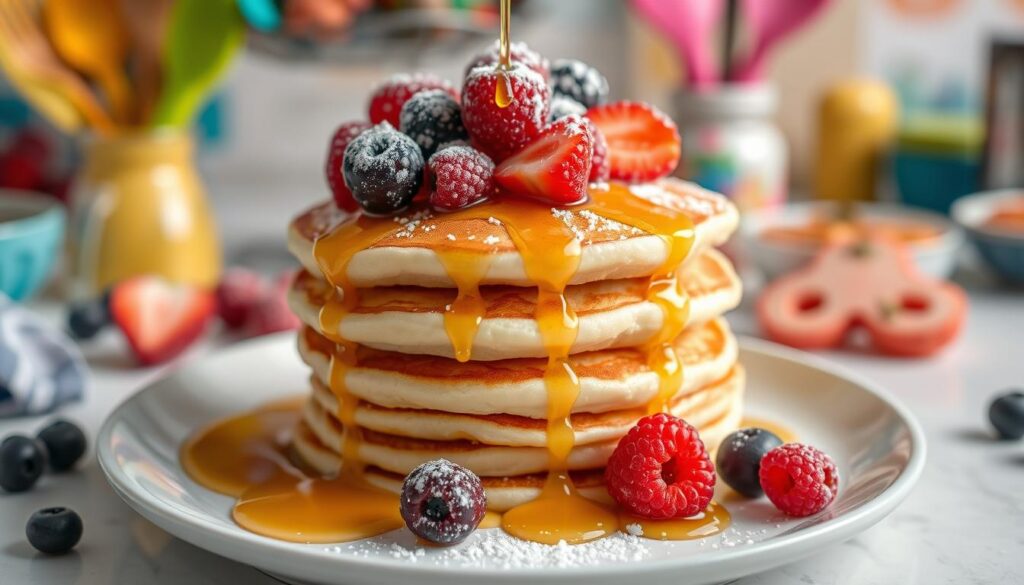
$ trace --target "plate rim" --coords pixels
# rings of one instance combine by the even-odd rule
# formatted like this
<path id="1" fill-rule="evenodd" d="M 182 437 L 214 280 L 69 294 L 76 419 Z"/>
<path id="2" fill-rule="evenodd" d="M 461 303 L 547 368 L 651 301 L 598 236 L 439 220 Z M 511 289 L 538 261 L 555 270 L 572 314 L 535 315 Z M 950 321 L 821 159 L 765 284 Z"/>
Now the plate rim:
<path id="1" fill-rule="evenodd" d="M 880 400 L 893 410 L 909 430 L 912 447 L 906 465 L 894 481 L 875 497 L 829 522 L 775 537 L 748 548 L 735 548 L 673 559 L 659 559 L 594 567 L 580 566 L 543 569 L 528 567 L 498 570 L 474 567 L 457 567 L 405 563 L 370 557 L 338 556 L 338 566 L 346 568 L 347 579 L 374 572 L 376 580 L 418 576 L 446 577 L 453 583 L 470 583 L 480 579 L 506 581 L 537 580 L 552 576 L 562 581 L 591 578 L 598 574 L 607 577 L 630 575 L 635 576 L 672 571 L 707 572 L 720 566 L 727 569 L 715 571 L 715 579 L 730 579 L 752 574 L 748 567 L 763 571 L 794 562 L 825 546 L 844 541 L 874 525 L 889 514 L 909 495 L 923 472 L 927 455 L 927 443 L 922 427 L 913 414 L 901 401 L 872 381 L 846 367 L 824 357 L 745 335 L 737 335 L 740 351 L 747 351 L 807 366 L 847 380 Z M 185 513 L 145 492 L 132 490 L 109 448 L 113 427 L 129 406 L 170 379 L 207 360 L 222 358 L 229 353 L 255 351 L 259 346 L 277 344 L 284 333 L 243 342 L 195 361 L 185 363 L 147 382 L 123 401 L 106 417 L 96 439 L 96 458 L 110 487 L 136 512 L 176 537 L 223 557 L 281 574 L 282 570 L 270 568 L 263 562 L 268 554 L 289 556 L 289 565 L 308 561 L 323 562 L 323 552 L 319 549 L 297 548 L 296 544 L 214 524 L 204 516 Z"/>

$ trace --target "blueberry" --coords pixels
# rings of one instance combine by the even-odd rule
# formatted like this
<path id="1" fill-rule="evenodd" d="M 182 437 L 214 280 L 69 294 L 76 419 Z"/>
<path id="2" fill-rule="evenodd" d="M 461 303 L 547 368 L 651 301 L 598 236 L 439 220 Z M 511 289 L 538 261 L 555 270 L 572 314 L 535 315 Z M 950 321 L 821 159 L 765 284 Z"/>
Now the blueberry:
<path id="1" fill-rule="evenodd" d="M 580 61 L 571 59 L 559 59 L 552 64 L 550 81 L 553 96 L 560 95 L 568 97 L 589 108 L 605 103 L 608 97 L 609 87 L 607 80 L 598 70 Z"/>
<path id="2" fill-rule="evenodd" d="M 36 549 L 44 553 L 54 555 L 64 554 L 70 551 L 79 541 L 83 533 L 83 524 L 79 515 L 72 510 L 62 507 L 54 507 L 40 510 L 34 513 L 30 518 L 26 526 L 26 535 L 29 542 Z"/>
<path id="3" fill-rule="evenodd" d="M 402 106 L 400 117 L 400 131 L 411 138 L 420 146 L 423 158 L 427 159 L 439 149 L 441 145 L 469 139 L 468 133 L 462 122 L 460 105 L 450 94 L 442 90 L 428 90 L 417 93 Z"/>
<path id="4" fill-rule="evenodd" d="M 718 475 L 727 485 L 740 494 L 749 498 L 755 498 L 763 495 L 759 477 L 760 463 L 763 456 L 773 449 L 783 444 L 781 439 L 769 431 L 758 428 L 749 428 L 736 431 L 727 436 L 719 446 L 716 458 L 716 464 Z"/>
<path id="5" fill-rule="evenodd" d="M 420 147 L 409 137 L 395 130 L 389 123 L 384 122 L 364 132 L 350 142 L 345 151 L 343 162 L 344 181 L 357 201 L 368 213 L 380 215 L 392 214 L 406 208 L 422 185 L 424 161 Z"/>
<path id="6" fill-rule="evenodd" d="M 8 492 L 21 492 L 30 489 L 40 477 L 46 466 L 46 456 L 45 447 L 41 442 L 22 435 L 13 435 L 6 438 L 0 445 L 0 488 Z"/>
<path id="7" fill-rule="evenodd" d="M 587 109 L 584 105 L 572 98 L 564 95 L 554 95 L 551 100 L 551 105 L 550 120 L 553 121 L 571 115 L 577 115 L 582 116 L 586 114 Z"/>
<path id="8" fill-rule="evenodd" d="M 70 306 L 68 317 L 68 330 L 75 339 L 84 340 L 89 340 L 112 322 L 109 307 L 109 293 L 98 299 L 75 303 Z"/>
<path id="9" fill-rule="evenodd" d="M 87 440 L 83 430 L 73 423 L 65 420 L 56 420 L 38 432 L 37 438 L 45 444 L 49 458 L 50 469 L 59 472 L 70 470 L 86 451 Z"/>
<path id="10" fill-rule="evenodd" d="M 1024 435 L 1024 392 L 1017 390 L 1011 390 L 996 397 L 990 404 L 988 412 L 990 422 L 996 430 L 1001 439 L 1021 439 Z"/>
<path id="11" fill-rule="evenodd" d="M 400 500 L 400 512 L 410 530 L 419 537 L 437 544 L 450 545 L 460 543 L 477 528 L 486 511 L 486 499 L 480 479 L 470 471 L 445 459 L 424 463 L 407 476 L 404 482 Z"/>

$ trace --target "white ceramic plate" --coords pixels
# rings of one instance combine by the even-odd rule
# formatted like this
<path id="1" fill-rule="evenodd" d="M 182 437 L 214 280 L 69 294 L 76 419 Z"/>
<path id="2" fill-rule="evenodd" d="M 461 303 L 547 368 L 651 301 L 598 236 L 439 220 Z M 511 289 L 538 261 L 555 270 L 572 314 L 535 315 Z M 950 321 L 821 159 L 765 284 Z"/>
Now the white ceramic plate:
<path id="1" fill-rule="evenodd" d="M 204 489 L 189 479 L 178 465 L 178 448 L 194 428 L 274 399 L 305 392 L 306 370 L 293 349 L 294 335 L 286 334 L 249 342 L 186 367 L 150 385 L 120 406 L 105 423 L 98 439 L 98 458 L 112 486 L 130 506 L 165 530 L 193 544 L 296 583 L 422 585 L 498 583 L 621 585 L 624 579 L 678 585 L 720 582 L 779 566 L 856 535 L 886 516 L 909 492 L 923 468 L 926 446 L 919 426 L 904 408 L 867 382 L 814 357 L 757 340 L 741 339 L 741 359 L 748 371 L 747 413 L 786 425 L 797 432 L 802 440 L 824 449 L 836 460 L 841 476 L 839 497 L 827 511 L 808 519 L 792 520 L 780 516 L 766 500 L 726 502 L 735 522 L 725 533 L 699 541 L 663 542 L 619 536 L 576 547 L 547 547 L 511 539 L 498 530 L 480 530 L 455 549 L 419 549 L 408 531 L 400 530 L 373 539 L 335 546 L 294 544 L 262 537 L 238 528 L 229 517 L 232 500 Z"/>

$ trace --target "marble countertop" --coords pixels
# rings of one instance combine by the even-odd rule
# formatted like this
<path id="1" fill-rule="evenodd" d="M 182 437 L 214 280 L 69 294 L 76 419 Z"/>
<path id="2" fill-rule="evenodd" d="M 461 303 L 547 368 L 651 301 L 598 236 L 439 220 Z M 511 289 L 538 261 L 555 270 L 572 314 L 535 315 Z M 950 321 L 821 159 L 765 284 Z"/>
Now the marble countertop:
<path id="1" fill-rule="evenodd" d="M 990 281 L 969 273 L 959 278 L 970 291 L 971 313 L 961 338 L 938 357 L 919 361 L 906 361 L 848 352 L 829 352 L 824 355 L 878 382 L 908 405 L 923 425 L 929 442 L 929 460 L 919 484 L 905 503 L 872 529 L 815 557 L 739 581 L 743 585 L 1001 583 L 1024 583 L 1024 566 L 1018 556 L 1024 552 L 1024 442 L 998 442 L 990 439 L 985 413 L 990 395 L 1024 382 L 1024 291 L 997 287 Z M 46 476 L 34 490 L 21 494 L 0 494 L 0 582 L 45 585 L 105 585 L 137 583 L 156 585 L 191 585 L 237 583 L 260 585 L 277 582 L 253 569 L 219 557 L 174 538 L 132 512 L 108 486 L 92 456 L 77 472 L 60 477 Z M 89 346 L 87 356 L 95 374 L 88 399 L 62 414 L 81 422 L 93 437 L 107 413 L 139 387 L 160 374 L 160 369 L 140 370 L 132 368 L 120 350 L 117 336 L 111 335 Z M 71 506 L 85 518 L 85 536 L 73 554 L 53 559 L 37 555 L 24 539 L 24 524 L 33 510 L 52 505 Z M 756 333 L 749 304 L 729 316 L 738 333 Z M 0 434 L 35 431 L 44 420 L 0 421 Z M 192 350 L 189 360 L 229 341 L 220 336 Z M 61 311 L 55 303 L 37 302 L 33 306 L 57 322 Z"/>

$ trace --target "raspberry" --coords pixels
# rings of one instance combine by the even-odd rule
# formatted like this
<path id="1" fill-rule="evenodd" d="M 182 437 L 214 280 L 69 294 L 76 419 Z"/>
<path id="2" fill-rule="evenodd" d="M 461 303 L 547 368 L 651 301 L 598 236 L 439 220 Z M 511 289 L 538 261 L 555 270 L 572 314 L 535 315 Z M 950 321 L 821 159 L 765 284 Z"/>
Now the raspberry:
<path id="1" fill-rule="evenodd" d="M 600 105 L 606 102 L 609 94 L 609 86 L 606 78 L 595 68 L 580 61 L 572 59 L 560 59 L 555 61 L 551 68 L 551 78 L 552 94 L 561 95 L 571 98 L 589 108 Z"/>
<path id="2" fill-rule="evenodd" d="M 520 65 L 514 65 L 507 73 L 512 89 L 512 102 L 505 108 L 500 107 L 494 102 L 498 74 L 493 67 L 479 67 L 473 70 L 467 78 L 463 89 L 462 118 L 474 145 L 492 158 L 495 162 L 499 162 L 522 149 L 537 138 L 549 117 L 549 89 L 539 74 Z"/>
<path id="3" fill-rule="evenodd" d="M 468 139 L 468 134 L 462 122 L 460 106 L 456 100 L 442 90 L 427 90 L 418 93 L 407 101 L 402 108 L 400 118 L 400 131 L 414 140 L 420 147 L 426 160 L 444 145 Z"/>
<path id="4" fill-rule="evenodd" d="M 367 122 L 346 122 L 336 130 L 331 140 L 325 165 L 325 174 L 335 202 L 339 208 L 352 212 L 358 210 L 358 204 L 352 196 L 351 192 L 345 184 L 343 177 L 343 159 L 345 150 L 348 144 L 363 132 L 371 127 Z"/>
<path id="5" fill-rule="evenodd" d="M 624 508 L 635 515 L 652 519 L 685 518 L 704 512 L 711 500 L 716 480 L 714 466 L 696 430 L 682 419 L 662 413 L 642 418 L 621 440 L 609 459 L 605 472 L 607 491 Z"/>
<path id="6" fill-rule="evenodd" d="M 391 125 L 397 128 L 400 123 L 400 113 L 403 106 L 412 96 L 421 91 L 432 89 L 443 90 L 458 101 L 459 95 L 458 91 L 447 81 L 433 75 L 417 73 L 412 75 L 408 74 L 396 74 L 376 87 L 371 96 L 369 107 L 369 117 L 372 124 L 388 121 Z"/>
<path id="7" fill-rule="evenodd" d="M 481 201 L 490 196 L 494 191 L 494 164 L 487 156 L 473 148 L 465 146 L 451 146 L 438 152 L 431 157 L 428 164 L 433 184 L 433 190 L 429 201 L 436 207 L 447 210 L 453 210 L 468 206 Z"/>
<path id="8" fill-rule="evenodd" d="M 410 473 L 404 481 L 400 498 L 400 512 L 408 527 L 414 534 L 431 542 L 444 545 L 453 545 L 462 541 L 477 528 L 486 511 L 486 498 L 480 479 L 469 470 L 443 459 L 423 463 Z"/>
<path id="9" fill-rule="evenodd" d="M 250 335 L 257 336 L 296 329 L 300 326 L 300 320 L 291 310 L 287 302 L 287 293 L 294 276 L 294 272 L 286 271 L 277 277 L 274 283 L 266 293 L 252 309 L 246 324 L 247 331 Z"/>
<path id="10" fill-rule="evenodd" d="M 255 307 L 268 293 L 270 288 L 264 278 L 260 274 L 244 268 L 235 267 L 227 270 L 216 289 L 217 308 L 218 314 L 226 326 L 231 329 L 241 328 L 249 319 Z"/>
<path id="11" fill-rule="evenodd" d="M 510 46 L 510 62 L 514 64 L 518 63 L 536 72 L 547 82 L 550 75 L 550 65 L 547 59 L 531 49 L 524 42 L 513 42 Z M 468 77 L 472 70 L 481 66 L 493 66 L 499 62 L 499 44 L 496 40 L 490 48 L 474 57 L 470 62 L 465 71 L 464 77 Z"/>
<path id="12" fill-rule="evenodd" d="M 780 446 L 770 451 L 761 459 L 759 474 L 761 487 L 771 502 L 781 511 L 790 516 L 801 517 L 812 515 L 827 507 L 834 499 L 837 493 L 839 476 L 835 464 L 828 455 L 813 447 L 801 444 L 793 443 Z"/>
<path id="13" fill-rule="evenodd" d="M 593 147 L 592 164 L 588 182 L 608 182 L 610 178 L 610 166 L 608 158 L 608 145 L 604 135 L 593 121 L 584 117 L 582 120 L 584 125 L 590 130 L 593 140 Z"/>

